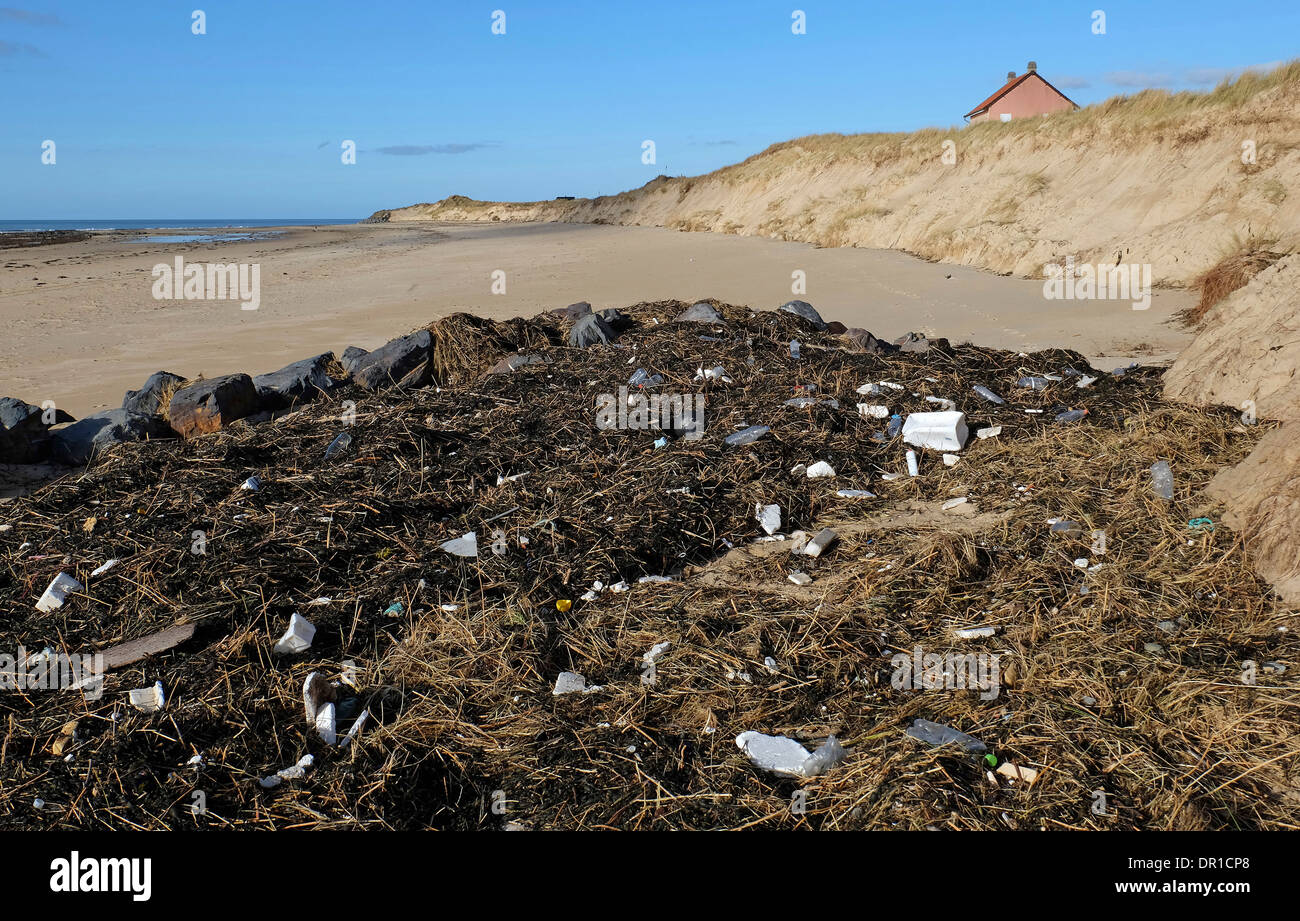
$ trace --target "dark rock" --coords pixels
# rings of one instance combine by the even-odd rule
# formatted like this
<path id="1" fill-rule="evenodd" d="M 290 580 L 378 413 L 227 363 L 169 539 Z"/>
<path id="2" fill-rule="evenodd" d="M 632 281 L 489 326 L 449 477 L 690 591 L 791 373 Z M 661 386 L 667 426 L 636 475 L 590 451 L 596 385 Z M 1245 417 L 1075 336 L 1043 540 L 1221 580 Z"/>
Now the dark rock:
<path id="1" fill-rule="evenodd" d="M 819 331 L 825 331 L 828 327 L 817 311 L 807 302 L 800 300 L 793 300 L 781 306 L 780 310 L 797 315 L 808 321 Z"/>
<path id="2" fill-rule="evenodd" d="M 36 463 L 47 453 L 43 446 L 47 440 L 39 436 L 34 437 L 29 433 L 17 430 L 13 431 L 0 427 L 0 464 L 25 464 Z"/>
<path id="3" fill-rule="evenodd" d="M 216 431 L 236 420 L 252 414 L 262 408 L 251 376 L 240 373 L 204 380 L 178 390 L 173 395 L 167 411 L 167 419 L 175 433 L 187 438 Z"/>
<path id="4" fill-rule="evenodd" d="M 696 322 L 715 323 L 724 322 L 722 317 L 714 307 L 706 302 L 697 302 L 675 318 L 675 322 Z"/>
<path id="5" fill-rule="evenodd" d="M 51 425 L 74 421 L 74 417 L 62 410 L 54 409 L 53 421 L 46 424 L 42 418 L 44 412 L 42 408 L 13 397 L 0 398 L 0 427 L 10 430 L 21 428 L 33 430 L 37 427 L 47 428 Z"/>
<path id="6" fill-rule="evenodd" d="M 355 346 L 348 346 L 343 352 L 340 362 L 349 377 L 354 375 L 362 359 L 370 353 L 366 350 Z"/>
<path id="7" fill-rule="evenodd" d="M 289 365 L 277 371 L 255 377 L 253 381 L 263 406 L 273 410 L 288 408 L 297 404 L 311 401 L 343 383 L 330 375 L 329 370 L 336 359 L 331 351 Z"/>
<path id="8" fill-rule="evenodd" d="M 828 322 L 826 331 L 831 334 L 836 335 L 842 335 L 847 332 L 847 327 L 841 321 L 832 321 Z"/>
<path id="9" fill-rule="evenodd" d="M 10 397 L 0 398 L 0 428 L 7 430 L 14 430 L 20 427 L 26 428 L 33 417 L 39 420 L 40 408 L 16 398 Z"/>
<path id="10" fill-rule="evenodd" d="M 634 325 L 633 320 L 625 315 L 617 309 L 610 308 L 600 311 L 597 315 L 606 323 L 618 333 L 622 333 Z"/>
<path id="11" fill-rule="evenodd" d="M 93 457 L 115 444 L 171 436 L 173 432 L 159 416 L 133 412 L 123 409 L 113 409 L 87 416 L 52 435 L 53 457 L 60 462 L 79 465 L 88 463 Z"/>
<path id="12" fill-rule="evenodd" d="M 881 354 L 894 351 L 895 347 L 878 339 L 870 332 L 861 328 L 850 328 L 844 334 L 852 351 L 863 352 L 871 354 Z"/>
<path id="13" fill-rule="evenodd" d="M 902 352 L 922 353 L 926 352 L 930 347 L 930 342 L 927 337 L 915 332 L 910 332 L 894 342 Z"/>
<path id="14" fill-rule="evenodd" d="M 44 461 L 50 455 L 50 443 L 49 426 L 74 420 L 72 416 L 61 410 L 52 409 L 48 417 L 52 420 L 47 424 L 45 420 L 47 414 L 42 408 L 13 397 L 0 398 L 0 464 L 30 464 Z"/>
<path id="15" fill-rule="evenodd" d="M 180 388 L 185 382 L 185 378 L 167 371 L 157 371 L 148 378 L 140 390 L 130 390 L 126 391 L 121 408 L 129 412 L 150 415 L 158 414 L 164 397 L 169 390 L 173 391 Z"/>
<path id="16" fill-rule="evenodd" d="M 584 348 L 598 343 L 605 344 L 613 340 L 617 335 L 611 326 L 598 316 L 594 315 L 589 315 L 581 318 L 570 331 L 567 342 L 570 346 Z"/>
<path id="17" fill-rule="evenodd" d="M 432 338 L 428 330 L 421 330 L 415 333 L 395 339 L 360 358 L 353 373 L 354 381 L 366 389 L 373 391 L 393 386 L 412 387 L 420 386 L 427 381 Z"/>
<path id="18" fill-rule="evenodd" d="M 582 301 L 571 304 L 563 308 L 556 308 L 544 312 L 540 315 L 542 319 L 566 323 L 573 323 L 585 316 L 593 314 L 592 308 L 589 302 Z"/>

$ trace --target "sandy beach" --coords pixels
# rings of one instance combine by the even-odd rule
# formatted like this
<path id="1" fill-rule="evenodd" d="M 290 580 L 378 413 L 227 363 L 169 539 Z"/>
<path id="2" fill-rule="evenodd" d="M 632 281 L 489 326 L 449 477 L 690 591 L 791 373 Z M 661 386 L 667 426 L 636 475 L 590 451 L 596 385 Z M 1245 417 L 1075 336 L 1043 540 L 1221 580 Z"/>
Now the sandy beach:
<path id="1" fill-rule="evenodd" d="M 1185 346 L 1191 336 L 1170 318 L 1193 300 L 1184 290 L 1157 290 L 1147 311 L 1134 311 L 1126 301 L 1047 301 L 1041 282 L 931 262 L 889 250 L 817 247 L 747 236 L 679 232 L 658 228 L 546 223 L 494 224 L 405 223 L 286 229 L 276 237 L 228 242 L 140 243 L 135 232 L 98 232 L 88 241 L 0 251 L 0 392 L 38 404 L 49 399 L 76 416 L 119 405 L 123 394 L 160 368 L 191 377 L 269 371 L 309 355 L 353 345 L 372 348 L 400 333 L 456 311 L 507 319 L 587 299 L 598 309 L 666 298 L 706 298 L 770 309 L 796 296 L 813 303 L 825 317 L 893 339 L 910 330 L 978 344 L 1027 351 L 1050 347 L 1076 348 L 1103 370 L 1135 360 L 1165 364 Z M 179 257 L 187 263 L 255 263 L 261 266 L 260 308 L 243 311 L 235 300 L 155 300 L 152 267 Z M 806 294 L 791 294 L 792 272 L 806 273 Z M 505 293 L 492 293 L 496 271 L 504 272 Z"/>

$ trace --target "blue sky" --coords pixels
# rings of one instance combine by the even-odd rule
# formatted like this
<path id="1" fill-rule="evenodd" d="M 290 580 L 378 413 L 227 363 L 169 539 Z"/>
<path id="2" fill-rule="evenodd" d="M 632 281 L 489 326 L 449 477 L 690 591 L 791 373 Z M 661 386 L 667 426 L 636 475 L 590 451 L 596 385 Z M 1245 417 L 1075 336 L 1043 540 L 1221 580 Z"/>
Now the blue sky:
<path id="1" fill-rule="evenodd" d="M 1149 86 L 1204 90 L 1230 72 L 1291 59 L 1300 29 L 1300 3 L 1207 0 L 932 2 L 709 0 L 685 3 L 608 0 L 490 0 L 480 3 L 427 0 L 226 0 L 0 1 L 0 219 L 349 217 L 453 194 L 512 200 L 608 194 L 639 185 L 658 174 L 697 174 L 742 159 L 775 142 L 810 133 L 903 130 L 960 123 L 962 115 L 1033 58 L 1044 76 L 1082 105 Z M 340 144 L 348 138 L 357 144 L 357 164 L 342 165 Z M 642 164 L 642 141 L 655 140 L 657 163 Z M 206 35 L 192 34 L 193 9 L 206 14 Z M 44 140 L 55 141 L 55 165 L 40 163 Z M 806 35 L 792 33 L 792 10 L 806 15 Z M 505 35 L 492 34 L 493 10 L 505 12 Z M 1092 12 L 1106 12 L 1106 34 L 1094 34 Z"/>

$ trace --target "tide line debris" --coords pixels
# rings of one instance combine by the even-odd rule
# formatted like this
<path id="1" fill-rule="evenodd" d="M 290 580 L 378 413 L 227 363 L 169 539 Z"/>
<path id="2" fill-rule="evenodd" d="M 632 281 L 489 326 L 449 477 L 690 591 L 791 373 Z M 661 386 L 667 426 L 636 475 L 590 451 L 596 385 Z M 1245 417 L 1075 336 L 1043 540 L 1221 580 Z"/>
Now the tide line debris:
<path id="1" fill-rule="evenodd" d="M 236 384 L 211 434 L 107 445 L 92 466 L 0 505 L 0 650 L 104 651 L 116 664 L 100 700 L 50 690 L 0 694 L 8 742 L 0 762 L 0 826 L 18 828 L 188 827 L 209 821 L 180 809 L 197 777 L 228 827 L 499 828 L 483 804 L 504 788 L 529 827 L 998 828 L 1003 811 L 1028 828 L 1285 828 L 1295 823 L 1284 792 L 1300 768 L 1294 720 L 1300 640 L 1228 526 L 1188 532 L 1190 519 L 1220 515 L 1195 503 L 1215 472 L 1244 458 L 1270 425 L 1242 426 L 1235 411 L 1182 407 L 1162 399 L 1159 368 L 1098 375 L 1078 353 L 1057 349 L 1026 355 L 923 337 L 861 353 L 796 314 L 705 303 L 700 322 L 672 323 L 689 301 L 631 306 L 612 343 L 570 348 L 563 320 L 444 318 L 363 367 L 374 370 L 260 421 L 234 404 L 249 394 Z M 692 440 L 665 429 L 597 430 L 593 409 L 639 365 L 663 377 L 663 393 L 706 391 L 704 437 Z M 806 816 L 791 816 L 788 779 L 754 767 L 732 740 L 756 726 L 797 739 L 851 739 L 854 756 L 820 778 Z M 985 747 L 1052 772 L 999 790 L 959 745 L 913 745 L 903 733 L 920 712 L 940 726 L 974 728 Z M 905 444 L 904 421 L 939 406 L 925 397 L 951 401 L 972 430 L 1001 429 L 997 439 L 961 439 L 959 465 L 940 463 L 945 448 Z M 896 681 L 894 655 L 917 648 L 951 663 L 981 662 L 996 687 L 931 687 Z M 774 504 L 788 532 L 838 534 L 828 553 L 791 556 L 789 540 L 767 543 L 755 510 Z M 162 717 L 111 719 L 129 691 L 161 683 L 173 693 Z M 318 630 L 300 658 L 269 653 L 299 609 Z M 561 672 L 599 676 L 601 693 L 553 695 Z M 34 604 L 60 572 L 81 585 L 49 612 Z M 1153 494 L 1150 467 L 1163 458 L 1178 475 L 1170 500 Z M 671 657 L 643 684 L 645 651 L 670 641 Z M 355 662 L 356 684 L 334 687 L 330 663 Z M 855 395 L 864 386 L 889 417 L 858 413 Z M 1119 809 L 1094 815 L 1089 794 L 1103 785 Z M 720 366 L 734 381 L 696 384 L 696 370 Z M 71 720 L 80 724 L 57 758 L 50 747 Z M 329 705 L 336 745 L 323 736 L 316 719 Z M 831 465 L 835 479 L 806 477 L 811 460 Z M 516 353 L 545 359 L 488 373 Z M 1048 517 L 1080 523 L 1078 531 L 1050 532 Z M 442 549 L 474 534 L 473 555 Z M 900 476 L 911 449 L 924 475 Z M 1089 411 L 1069 426 L 1052 421 L 1075 408 Z M 784 406 L 793 393 L 820 398 L 801 408 Z M 350 449 L 323 456 L 342 431 Z M 1081 390 L 1067 369 L 1098 379 Z M 981 398 L 976 383 L 1003 397 L 1003 405 Z M 953 633 L 995 626 L 994 638 Z M 202 768 L 175 773 L 201 750 Z"/>

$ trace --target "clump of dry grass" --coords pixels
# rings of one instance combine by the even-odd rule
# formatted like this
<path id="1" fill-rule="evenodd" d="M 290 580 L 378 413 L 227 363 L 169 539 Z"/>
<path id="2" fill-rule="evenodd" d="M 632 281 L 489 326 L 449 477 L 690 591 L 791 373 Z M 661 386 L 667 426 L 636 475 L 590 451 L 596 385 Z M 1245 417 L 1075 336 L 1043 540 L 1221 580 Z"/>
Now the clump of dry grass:
<path id="1" fill-rule="evenodd" d="M 462 312 L 435 321 L 427 326 L 432 342 L 430 364 L 432 377 L 441 384 L 461 384 L 479 377 L 504 355 L 519 350 L 542 348 L 559 344 L 559 337 L 554 327 L 537 321 L 518 318 L 506 321 L 487 320 Z"/>
<path id="2" fill-rule="evenodd" d="M 1180 318 L 1186 325 L 1197 326 L 1203 323 L 1211 310 L 1228 296 L 1246 285 L 1260 272 L 1272 265 L 1285 254 L 1271 248 L 1277 243 L 1277 239 L 1252 236 L 1243 243 L 1238 237 L 1235 248 L 1209 269 L 1202 273 L 1194 280 L 1193 287 L 1199 291 L 1197 303 L 1181 313 Z"/>

